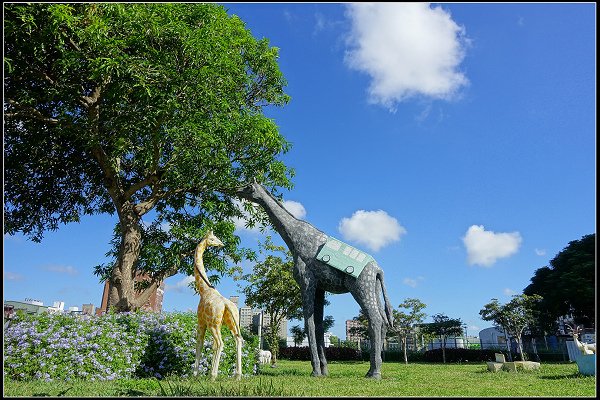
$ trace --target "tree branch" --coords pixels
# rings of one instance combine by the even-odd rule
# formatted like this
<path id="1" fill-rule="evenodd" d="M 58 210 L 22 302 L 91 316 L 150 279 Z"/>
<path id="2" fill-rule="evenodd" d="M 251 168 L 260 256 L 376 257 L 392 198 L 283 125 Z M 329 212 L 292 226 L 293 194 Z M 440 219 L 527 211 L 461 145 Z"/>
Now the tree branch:
<path id="1" fill-rule="evenodd" d="M 152 209 L 159 200 L 176 194 L 186 192 L 187 188 L 179 188 L 168 191 L 153 192 L 149 198 L 145 201 L 139 203 L 135 206 L 135 210 L 137 214 L 141 216 L 143 215 Z"/>
<path id="2" fill-rule="evenodd" d="M 59 120 L 44 115 L 38 110 L 33 107 L 29 106 L 25 106 L 12 99 L 8 98 L 7 97 L 6 101 L 16 109 L 30 114 L 29 117 L 47 123 L 51 125 L 55 125 L 59 124 Z M 23 115 L 23 113 L 19 112 L 13 113 L 4 113 L 4 117 L 10 118 L 15 117 L 19 115 Z"/>
<path id="3" fill-rule="evenodd" d="M 157 290 L 161 283 L 168 278 L 178 273 L 178 267 L 173 266 L 163 274 L 159 277 L 153 277 L 150 281 L 150 285 L 139 294 L 135 299 L 133 303 L 134 309 L 141 308 L 148 300 L 153 293 Z"/>

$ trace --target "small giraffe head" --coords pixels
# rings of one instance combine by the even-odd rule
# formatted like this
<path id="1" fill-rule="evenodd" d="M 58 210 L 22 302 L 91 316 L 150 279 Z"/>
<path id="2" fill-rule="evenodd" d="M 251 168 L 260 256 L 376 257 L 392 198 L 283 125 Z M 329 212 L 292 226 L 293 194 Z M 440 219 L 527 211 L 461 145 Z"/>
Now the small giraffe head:
<path id="1" fill-rule="evenodd" d="M 224 245 L 219 238 L 215 236 L 212 230 L 209 230 L 206 235 L 205 234 L 204 240 L 206 240 L 207 246 L 223 247 Z"/>
<path id="2" fill-rule="evenodd" d="M 574 324 L 573 325 L 569 324 L 566 324 L 566 327 L 568 331 L 572 336 L 573 338 L 578 339 L 580 334 L 582 330 L 582 327 Z"/>

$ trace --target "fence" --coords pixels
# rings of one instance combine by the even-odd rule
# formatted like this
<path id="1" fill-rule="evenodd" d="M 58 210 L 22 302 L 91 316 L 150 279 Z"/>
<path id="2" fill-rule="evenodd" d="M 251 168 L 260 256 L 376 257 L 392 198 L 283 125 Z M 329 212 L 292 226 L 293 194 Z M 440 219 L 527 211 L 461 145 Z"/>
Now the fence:
<path id="1" fill-rule="evenodd" d="M 574 347 L 573 342 L 570 337 L 563 337 L 550 336 L 550 337 L 533 339 L 529 338 L 523 340 L 522 347 L 526 360 L 537 361 L 551 361 L 566 362 L 575 360 L 575 353 L 569 346 Z M 482 350 L 481 357 L 485 358 L 496 352 L 504 354 L 508 360 L 520 360 L 519 347 L 514 339 L 510 339 L 510 344 L 493 342 L 483 342 L 477 337 L 453 337 L 447 339 L 444 347 L 446 351 L 455 351 L 459 358 L 470 354 L 471 360 L 475 362 L 475 353 L 465 352 L 471 350 Z M 426 361 L 427 357 L 423 355 L 428 352 L 434 352 L 442 349 L 442 343 L 440 339 L 426 340 L 414 340 L 408 340 L 407 347 L 407 354 L 415 361 Z M 400 343 L 388 341 L 384 344 L 382 356 L 390 361 L 404 359 L 403 349 Z M 368 340 L 362 340 L 359 345 L 363 353 L 363 358 L 368 357 L 370 350 L 370 344 Z"/>

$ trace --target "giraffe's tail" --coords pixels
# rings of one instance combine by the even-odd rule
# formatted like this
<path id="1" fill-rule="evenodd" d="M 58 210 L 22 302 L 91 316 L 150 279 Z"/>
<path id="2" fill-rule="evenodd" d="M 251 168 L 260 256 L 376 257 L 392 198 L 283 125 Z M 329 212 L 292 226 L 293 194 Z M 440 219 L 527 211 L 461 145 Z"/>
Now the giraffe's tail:
<path id="1" fill-rule="evenodd" d="M 379 282 L 381 286 L 384 300 L 385 318 L 387 324 L 390 328 L 393 327 L 393 313 L 392 309 L 387 293 L 384 283 L 383 274 L 383 270 L 379 269 L 376 275 L 376 278 Z"/>

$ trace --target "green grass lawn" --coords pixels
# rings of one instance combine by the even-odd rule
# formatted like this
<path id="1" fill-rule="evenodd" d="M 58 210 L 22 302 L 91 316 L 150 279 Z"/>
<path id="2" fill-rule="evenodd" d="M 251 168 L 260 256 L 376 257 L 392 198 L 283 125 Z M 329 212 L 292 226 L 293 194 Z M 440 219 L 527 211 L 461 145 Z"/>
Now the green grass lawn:
<path id="1" fill-rule="evenodd" d="M 260 375 L 243 379 L 239 382 L 227 377 L 220 377 L 213 383 L 205 377 L 181 379 L 172 377 L 161 381 L 154 379 L 130 379 L 111 382 L 19 382 L 4 380 L 4 396 L 54 396 L 82 397 L 121 396 L 317 396 L 335 397 L 346 396 L 383 396 L 402 397 L 411 396 L 522 397 L 540 396 L 545 397 L 596 397 L 596 378 L 580 376 L 574 363 L 542 363 L 541 370 L 525 372 L 487 372 L 485 363 L 445 364 L 432 364 L 418 363 L 405 365 L 401 363 L 384 363 L 382 367 L 383 377 L 380 381 L 364 378 L 369 366 L 367 362 L 331 362 L 329 367 L 330 377 L 318 378 L 310 377 L 311 367 L 308 361 L 289 361 L 281 360 L 276 368 L 263 368 Z"/>

